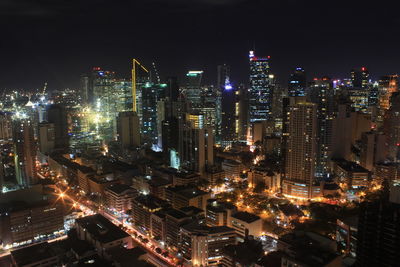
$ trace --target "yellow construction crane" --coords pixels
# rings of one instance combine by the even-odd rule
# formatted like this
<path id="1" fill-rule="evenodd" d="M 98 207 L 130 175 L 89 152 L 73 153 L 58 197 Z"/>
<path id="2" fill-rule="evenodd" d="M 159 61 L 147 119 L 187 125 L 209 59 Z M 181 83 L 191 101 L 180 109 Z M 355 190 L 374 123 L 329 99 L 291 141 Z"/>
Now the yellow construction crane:
<path id="1" fill-rule="evenodd" d="M 132 65 L 133 63 L 132 70 L 132 91 L 133 107 L 133 111 L 136 112 L 137 110 L 137 106 L 136 101 L 137 103 L 136 96 L 137 87 L 136 84 L 136 76 L 137 78 L 136 71 L 136 66 L 138 66 L 142 69 L 147 73 L 149 72 L 138 60 L 134 59 L 133 58 Z"/>

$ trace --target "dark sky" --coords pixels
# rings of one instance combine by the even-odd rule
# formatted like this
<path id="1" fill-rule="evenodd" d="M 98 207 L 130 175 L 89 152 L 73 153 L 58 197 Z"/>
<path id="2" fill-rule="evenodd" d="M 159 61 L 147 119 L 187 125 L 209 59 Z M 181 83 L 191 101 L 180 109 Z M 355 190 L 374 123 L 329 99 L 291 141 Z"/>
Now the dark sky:
<path id="1" fill-rule="evenodd" d="M 188 69 L 204 69 L 206 82 L 215 82 L 217 64 L 226 63 L 231 64 L 233 80 L 247 82 L 248 68 L 248 50 L 255 46 L 257 55 L 271 55 L 271 68 L 282 82 L 286 82 L 290 70 L 298 66 L 304 66 L 310 77 L 328 75 L 332 77 L 344 77 L 354 67 L 368 66 L 373 78 L 385 74 L 398 73 L 400 61 L 400 19 L 398 6 L 386 1 L 263 0 L 138 0 L 134 1 L 102 0 L 0 0 L 0 89 L 9 88 L 16 89 L 21 88 L 30 89 L 41 87 L 46 80 L 51 90 L 78 86 L 80 73 L 88 72 L 94 65 L 116 71 L 123 77 L 129 75 L 131 58 L 135 57 L 146 64 L 155 61 L 162 77 L 173 75 L 181 77 Z"/>

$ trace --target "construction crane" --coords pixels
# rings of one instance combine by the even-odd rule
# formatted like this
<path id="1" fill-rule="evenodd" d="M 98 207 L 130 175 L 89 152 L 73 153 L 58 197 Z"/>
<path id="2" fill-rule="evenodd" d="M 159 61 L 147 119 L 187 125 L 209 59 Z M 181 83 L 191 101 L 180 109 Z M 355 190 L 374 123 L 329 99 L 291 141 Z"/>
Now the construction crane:
<path id="1" fill-rule="evenodd" d="M 137 88 L 136 84 L 137 76 L 137 69 L 136 71 L 137 66 L 141 69 L 145 71 L 146 73 L 150 73 L 149 72 L 138 60 L 134 59 L 132 61 L 132 91 L 133 107 L 133 111 L 136 112 L 137 110 L 137 103 L 136 94 Z"/>

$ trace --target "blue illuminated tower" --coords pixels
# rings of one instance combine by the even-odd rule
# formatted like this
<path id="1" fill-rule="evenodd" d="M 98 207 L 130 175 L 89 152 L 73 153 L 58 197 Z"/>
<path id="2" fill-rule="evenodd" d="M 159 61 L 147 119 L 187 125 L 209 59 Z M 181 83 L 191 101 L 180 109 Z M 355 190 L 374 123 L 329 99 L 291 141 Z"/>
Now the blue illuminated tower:
<path id="1" fill-rule="evenodd" d="M 249 119 L 251 123 L 259 121 L 267 120 L 271 118 L 272 108 L 272 101 L 274 85 L 274 78 L 270 71 L 269 61 L 269 57 L 264 58 L 256 57 L 254 51 L 250 51 L 249 55 L 250 67 L 250 79 L 249 102 Z"/>

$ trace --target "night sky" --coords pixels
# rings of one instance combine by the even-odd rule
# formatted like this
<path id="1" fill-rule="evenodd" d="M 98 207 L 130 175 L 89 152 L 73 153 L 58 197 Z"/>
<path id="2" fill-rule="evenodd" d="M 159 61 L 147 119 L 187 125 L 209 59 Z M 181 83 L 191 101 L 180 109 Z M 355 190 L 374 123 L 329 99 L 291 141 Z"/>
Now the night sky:
<path id="1" fill-rule="evenodd" d="M 156 62 L 160 75 L 164 77 L 171 75 L 181 77 L 190 69 L 204 69 L 206 83 L 214 83 L 216 79 L 216 65 L 223 63 L 231 64 L 232 80 L 236 82 L 248 82 L 248 50 L 255 46 L 257 56 L 271 55 L 271 69 L 285 84 L 291 70 L 298 66 L 305 67 L 309 79 L 315 76 L 346 77 L 351 68 L 364 66 L 368 67 L 373 78 L 399 72 L 400 56 L 400 18 L 397 6 L 387 1 L 364 1 L 236 0 L 140 0 L 136 1 L 96 0 L 0 0 L 0 89 L 31 89 L 42 87 L 46 80 L 50 89 L 74 88 L 78 86 L 80 73 L 88 72 L 94 65 L 118 72 L 121 77 L 129 77 L 130 59 L 136 57 L 145 64 Z"/>

